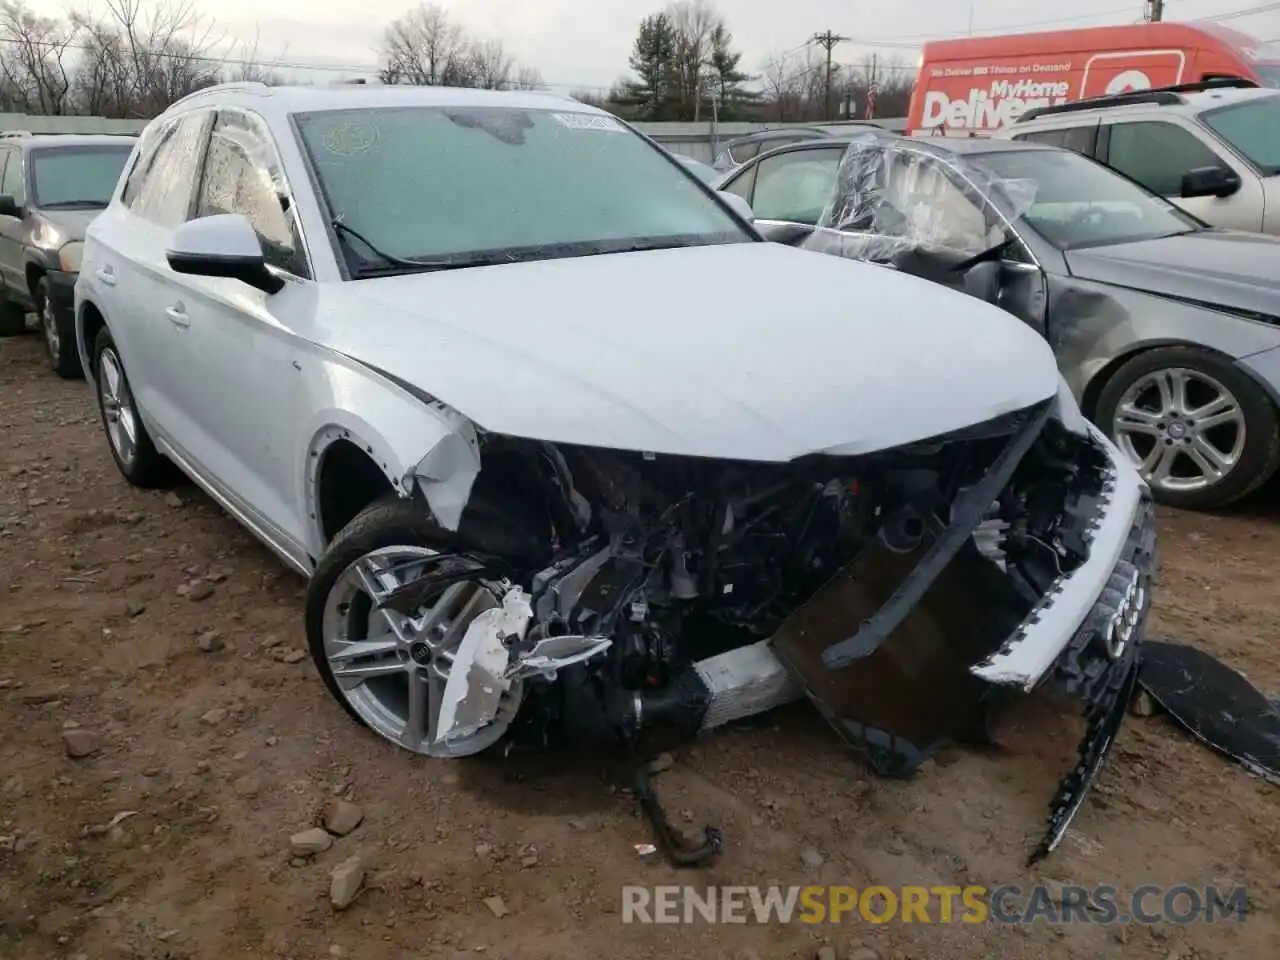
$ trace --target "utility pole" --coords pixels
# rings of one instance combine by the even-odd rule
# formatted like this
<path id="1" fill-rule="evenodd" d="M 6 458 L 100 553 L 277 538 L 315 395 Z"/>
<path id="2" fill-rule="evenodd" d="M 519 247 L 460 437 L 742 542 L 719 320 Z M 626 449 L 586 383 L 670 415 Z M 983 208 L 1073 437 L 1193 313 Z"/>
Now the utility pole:
<path id="1" fill-rule="evenodd" d="M 1163 13 L 1164 0 L 1148 0 L 1148 6 L 1147 19 L 1151 22 L 1158 22 L 1162 21 Z"/>
<path id="2" fill-rule="evenodd" d="M 850 38 L 835 34 L 830 29 L 822 33 L 814 34 L 813 41 L 824 47 L 826 54 L 826 71 L 824 105 L 824 119 L 831 120 L 832 105 L 831 100 L 833 71 L 832 58 L 832 51 L 834 46 Z"/>

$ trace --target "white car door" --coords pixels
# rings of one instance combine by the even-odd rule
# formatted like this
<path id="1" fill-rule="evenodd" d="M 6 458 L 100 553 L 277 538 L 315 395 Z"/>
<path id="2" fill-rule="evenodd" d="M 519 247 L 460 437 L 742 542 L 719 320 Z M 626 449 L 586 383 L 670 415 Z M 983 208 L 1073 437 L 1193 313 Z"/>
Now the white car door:
<path id="1" fill-rule="evenodd" d="M 119 202 L 98 218 L 93 227 L 95 248 L 91 266 L 93 287 L 101 298 L 109 327 L 121 354 L 135 400 L 156 437 L 182 451 L 194 441 L 190 416 L 179 401 L 178 390 L 185 373 L 180 329 L 167 310 L 182 297 L 181 279 L 169 269 L 165 254 L 174 229 L 186 220 L 192 200 L 198 163 L 211 114 L 206 110 L 184 114 L 162 127 L 149 130 L 127 179 Z"/>
<path id="2" fill-rule="evenodd" d="M 1210 145 L 1201 130 L 1189 128 L 1172 120 L 1139 120 L 1107 122 L 1102 129 L 1106 163 L 1213 226 L 1258 232 L 1263 227 L 1264 195 L 1262 181 L 1252 169 L 1229 152 Z M 1183 175 L 1193 169 L 1212 166 L 1225 167 L 1240 176 L 1241 187 L 1228 197 L 1181 197 Z"/>
<path id="3" fill-rule="evenodd" d="M 285 547 L 298 552 L 306 541 L 303 491 L 305 439 L 294 432 L 303 403 L 302 358 L 309 354 L 299 332 L 315 305 L 311 274 L 278 155 L 265 122 L 246 111 L 220 109 L 213 125 L 193 217 L 232 213 L 246 216 L 260 236 L 267 262 L 287 283 L 273 296 L 234 279 L 184 275 L 181 296 L 164 306 L 182 314 L 184 374 L 176 396 L 198 439 L 188 451 L 202 474 L 255 523 Z"/>

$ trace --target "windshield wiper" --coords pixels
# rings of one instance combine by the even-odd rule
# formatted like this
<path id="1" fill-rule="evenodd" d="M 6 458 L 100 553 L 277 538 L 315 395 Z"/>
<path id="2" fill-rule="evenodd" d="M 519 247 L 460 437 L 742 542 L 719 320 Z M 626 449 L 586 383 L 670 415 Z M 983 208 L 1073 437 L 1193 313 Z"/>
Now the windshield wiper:
<path id="1" fill-rule="evenodd" d="M 419 270 L 442 269 L 474 265 L 474 262 L 455 260 L 417 260 L 398 257 L 387 253 L 378 248 L 361 233 L 343 222 L 340 218 L 334 218 L 330 222 L 334 230 L 355 240 L 362 244 L 383 262 L 382 266 L 373 268 L 363 267 L 356 271 L 362 276 L 370 272 L 387 272 L 388 268 L 394 268 L 398 271 L 403 270 Z"/>
<path id="2" fill-rule="evenodd" d="M 103 207 L 107 206 L 107 202 L 99 199 L 82 199 L 78 200 L 64 200 L 39 203 L 39 207 L 43 209 L 53 209 L 62 207 L 83 206 Z"/>

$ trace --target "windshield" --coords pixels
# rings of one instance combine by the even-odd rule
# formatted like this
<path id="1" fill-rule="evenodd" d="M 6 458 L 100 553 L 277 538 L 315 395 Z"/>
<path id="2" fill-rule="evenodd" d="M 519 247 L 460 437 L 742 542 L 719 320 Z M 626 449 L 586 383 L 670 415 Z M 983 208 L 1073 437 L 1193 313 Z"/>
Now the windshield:
<path id="1" fill-rule="evenodd" d="M 296 116 L 297 131 L 314 168 L 353 276 L 668 247 L 752 241 L 756 238 L 665 153 L 609 115 L 539 109 L 410 107 L 316 112 Z"/>
<path id="2" fill-rule="evenodd" d="M 972 165 L 1000 181 L 1016 181 L 1015 193 L 1033 192 L 1029 199 L 1020 202 L 1021 220 L 1060 250 L 1152 239 L 1199 229 L 1201 224 L 1166 201 L 1098 163 L 1068 150 L 1046 149 L 981 154 L 970 157 Z"/>
<path id="3" fill-rule="evenodd" d="M 43 208 L 60 207 L 106 207 L 110 201 L 122 170 L 132 151 L 133 142 L 125 142 L 119 145 L 104 145 L 32 150 L 32 189 L 35 206 Z"/>
<path id="4" fill-rule="evenodd" d="M 1266 176 L 1280 174 L 1280 96 L 1269 95 L 1209 110 L 1200 114 L 1200 120 L 1239 152 Z"/>

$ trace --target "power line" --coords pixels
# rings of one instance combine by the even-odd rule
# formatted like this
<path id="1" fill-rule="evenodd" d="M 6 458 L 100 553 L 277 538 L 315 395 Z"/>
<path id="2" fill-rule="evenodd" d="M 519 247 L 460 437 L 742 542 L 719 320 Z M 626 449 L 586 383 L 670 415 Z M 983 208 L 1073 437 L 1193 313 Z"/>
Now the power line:
<path id="1" fill-rule="evenodd" d="M 849 39 L 834 33 L 829 29 L 823 33 L 816 33 L 812 38 L 814 42 L 822 46 L 826 52 L 826 68 L 824 98 L 824 119 L 830 120 L 832 111 L 831 97 L 832 87 L 832 51 L 836 45 Z"/>
<path id="2" fill-rule="evenodd" d="M 1233 11 L 1227 13 L 1197 18 L 1192 22 L 1211 22 L 1232 19 L 1280 10 L 1280 2 L 1273 2 L 1252 7 Z"/>

